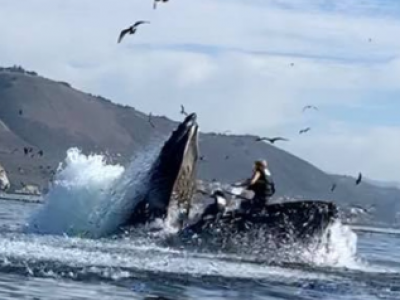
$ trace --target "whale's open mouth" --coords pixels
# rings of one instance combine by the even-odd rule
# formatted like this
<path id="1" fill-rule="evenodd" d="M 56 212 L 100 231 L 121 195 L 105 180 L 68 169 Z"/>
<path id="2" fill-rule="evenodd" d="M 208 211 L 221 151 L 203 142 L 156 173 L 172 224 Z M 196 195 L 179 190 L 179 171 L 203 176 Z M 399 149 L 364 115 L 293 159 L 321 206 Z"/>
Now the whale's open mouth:
<path id="1" fill-rule="evenodd" d="M 149 178 L 145 195 L 135 208 L 126 225 L 149 222 L 157 218 L 164 218 L 171 214 L 172 210 L 176 207 L 184 210 L 188 215 L 191 204 L 191 200 L 195 192 L 196 180 L 196 171 L 198 156 L 198 130 L 197 117 L 194 113 L 187 116 L 184 120 L 171 135 L 162 148 L 158 156 L 149 173 Z"/>

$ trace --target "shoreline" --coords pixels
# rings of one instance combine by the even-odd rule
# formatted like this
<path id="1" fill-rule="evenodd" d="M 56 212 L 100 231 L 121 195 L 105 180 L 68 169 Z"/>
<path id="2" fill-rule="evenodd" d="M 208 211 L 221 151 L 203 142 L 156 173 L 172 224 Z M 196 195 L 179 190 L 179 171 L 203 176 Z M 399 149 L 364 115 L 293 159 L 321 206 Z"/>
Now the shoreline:
<path id="1" fill-rule="evenodd" d="M 41 195 L 33 195 L 25 194 L 7 193 L 0 193 L 0 200 L 9 200 L 25 202 L 34 203 L 43 203 L 43 196 Z"/>

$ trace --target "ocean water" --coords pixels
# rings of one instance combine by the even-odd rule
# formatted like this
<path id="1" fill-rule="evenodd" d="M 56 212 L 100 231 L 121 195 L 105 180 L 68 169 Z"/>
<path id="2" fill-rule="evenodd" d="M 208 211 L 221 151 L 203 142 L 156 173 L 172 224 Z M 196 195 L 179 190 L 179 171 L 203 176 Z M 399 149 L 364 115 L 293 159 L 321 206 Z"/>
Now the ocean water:
<path id="1" fill-rule="evenodd" d="M 151 155 L 135 159 L 127 169 L 107 164 L 101 155 L 85 157 L 77 149 L 69 151 L 62 170 L 58 173 L 53 187 L 45 199 L 46 205 L 9 200 L 0 201 L 0 299 L 152 299 L 148 297 L 165 297 L 160 299 L 350 299 L 400 299 L 400 234 L 391 229 L 361 228 L 353 229 L 338 222 L 331 227 L 331 239 L 317 246 L 313 245 L 306 249 L 294 247 L 278 253 L 250 251 L 264 246 L 246 241 L 242 246 L 245 251 L 234 253 L 196 251 L 182 247 L 167 247 L 162 234 L 156 235 L 144 229 L 122 237 L 105 237 L 127 208 L 131 197 L 140 194 L 146 168 L 151 164 Z M 144 172 L 133 172 L 138 169 Z"/>

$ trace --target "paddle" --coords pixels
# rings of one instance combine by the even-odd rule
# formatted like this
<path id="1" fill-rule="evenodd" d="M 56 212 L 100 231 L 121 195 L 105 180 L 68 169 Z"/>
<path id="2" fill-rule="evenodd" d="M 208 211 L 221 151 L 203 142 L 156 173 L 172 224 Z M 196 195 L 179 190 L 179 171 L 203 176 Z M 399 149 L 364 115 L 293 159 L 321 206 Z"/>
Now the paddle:
<path id="1" fill-rule="evenodd" d="M 235 193 L 235 192 L 224 189 L 222 192 L 238 198 L 244 200 L 248 201 L 252 200 L 244 196 L 240 195 L 240 192 Z M 200 193 L 207 196 L 211 197 L 213 195 L 203 190 L 197 190 L 197 193 Z M 241 190 L 243 190 L 242 188 Z"/>
<path id="2" fill-rule="evenodd" d="M 236 194 L 226 190 L 222 191 L 228 194 L 236 197 L 243 200 L 249 201 L 252 200 L 248 198 L 239 194 Z"/>

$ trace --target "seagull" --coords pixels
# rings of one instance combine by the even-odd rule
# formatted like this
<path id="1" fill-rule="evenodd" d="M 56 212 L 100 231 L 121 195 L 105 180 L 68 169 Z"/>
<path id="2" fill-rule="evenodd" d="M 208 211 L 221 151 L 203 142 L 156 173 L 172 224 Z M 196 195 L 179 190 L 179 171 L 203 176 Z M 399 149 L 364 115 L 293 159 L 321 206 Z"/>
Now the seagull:
<path id="1" fill-rule="evenodd" d="M 299 131 L 299 134 L 302 134 L 307 132 L 311 130 L 311 128 L 309 127 L 306 128 Z"/>
<path id="2" fill-rule="evenodd" d="M 308 109 L 313 109 L 318 111 L 318 108 L 316 106 L 312 105 L 307 105 L 303 107 L 303 112 Z"/>
<path id="3" fill-rule="evenodd" d="M 181 104 L 181 109 L 180 113 L 186 116 L 188 116 L 188 114 L 185 110 L 184 106 L 182 105 Z"/>
<path id="4" fill-rule="evenodd" d="M 152 114 L 150 113 L 148 117 L 148 121 L 153 128 L 155 128 L 155 126 L 153 122 L 152 121 Z"/>
<path id="5" fill-rule="evenodd" d="M 271 138 L 265 137 L 258 137 L 257 136 L 256 141 L 268 141 L 272 144 L 273 144 L 277 141 L 289 141 L 288 139 L 281 137 L 275 137 Z"/>
<path id="6" fill-rule="evenodd" d="M 168 0 L 154 0 L 153 9 L 156 9 L 157 7 L 157 3 L 160 2 L 168 2 Z"/>
<path id="7" fill-rule="evenodd" d="M 361 183 L 362 179 L 362 175 L 360 172 L 356 180 L 356 185 L 359 185 Z"/>
<path id="8" fill-rule="evenodd" d="M 336 189 L 337 185 L 336 183 L 333 183 L 331 188 L 331 192 L 332 192 Z"/>
<path id="9" fill-rule="evenodd" d="M 151 22 L 147 21 L 137 21 L 131 26 L 130 27 L 123 30 L 121 32 L 118 39 L 118 43 L 120 43 L 126 34 L 134 34 L 136 31 L 138 26 L 142 24 L 148 24 Z"/>

